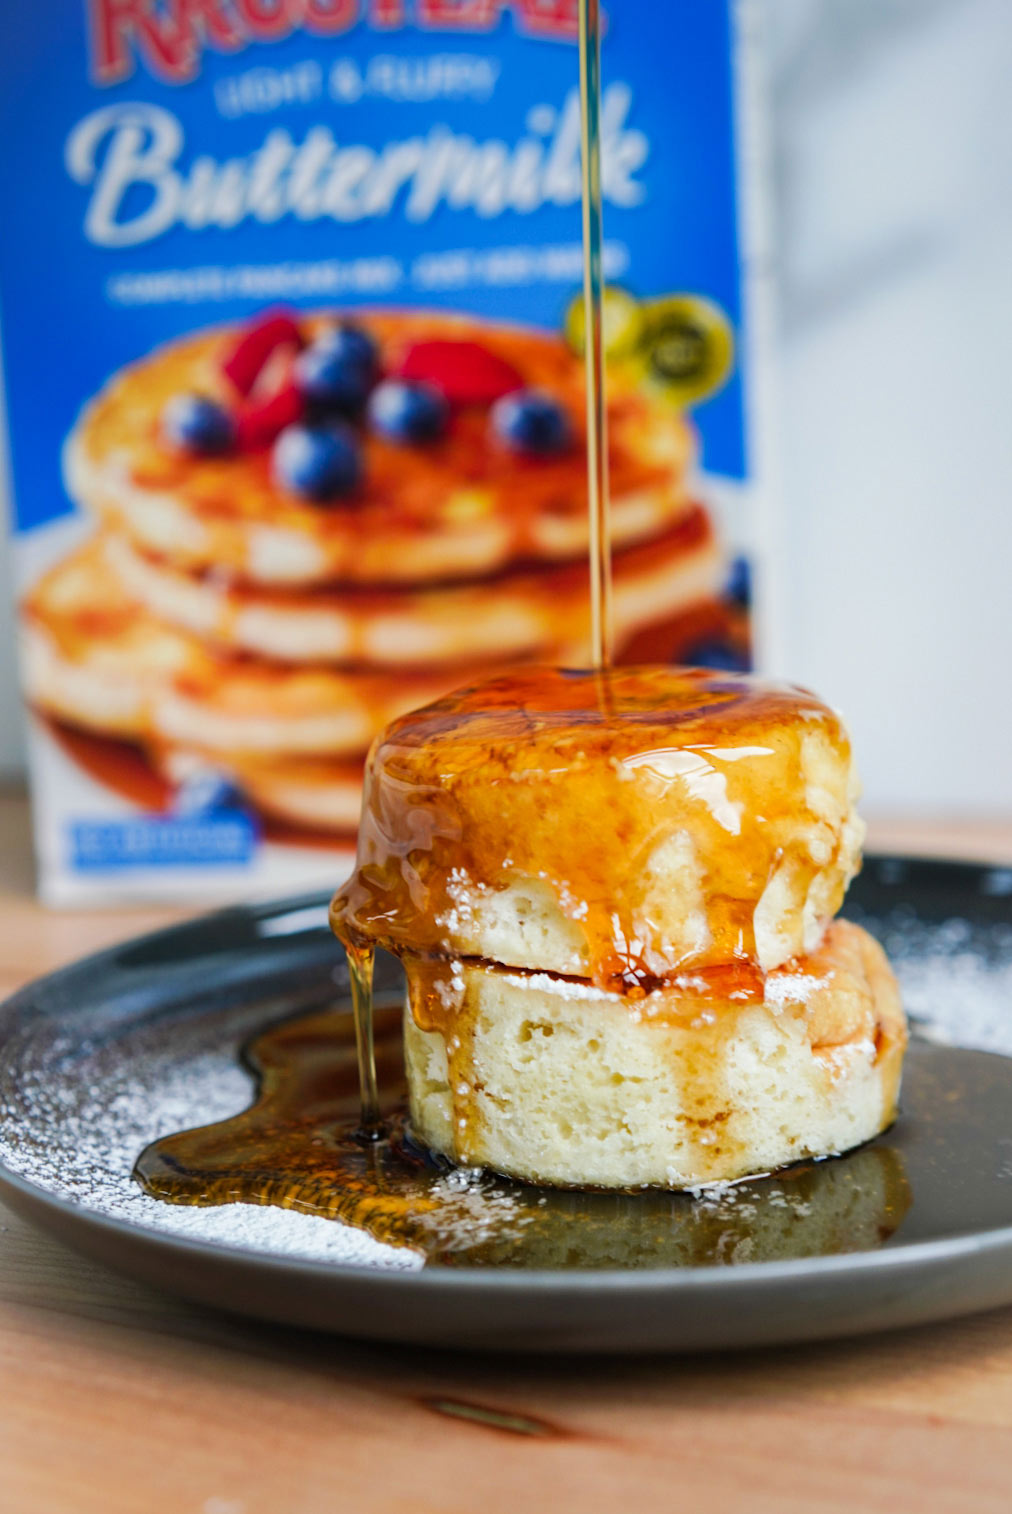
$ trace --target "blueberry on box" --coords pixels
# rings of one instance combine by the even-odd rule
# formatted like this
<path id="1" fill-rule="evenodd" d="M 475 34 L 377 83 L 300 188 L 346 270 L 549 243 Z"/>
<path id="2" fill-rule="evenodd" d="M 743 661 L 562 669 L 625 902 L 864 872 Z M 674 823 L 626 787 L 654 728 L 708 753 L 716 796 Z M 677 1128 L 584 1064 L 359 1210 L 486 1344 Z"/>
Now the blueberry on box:
<path id="1" fill-rule="evenodd" d="M 243 809 L 243 795 L 235 783 L 225 774 L 215 769 L 202 769 L 192 773 L 180 784 L 175 793 L 172 806 L 173 813 L 180 817 L 193 818 Z"/>
<path id="2" fill-rule="evenodd" d="M 505 396 L 495 403 L 491 412 L 492 428 L 499 441 L 511 451 L 536 456 L 549 456 L 562 452 L 571 443 L 571 429 L 567 413 L 554 397 L 539 390 L 525 389 Z"/>
<path id="3" fill-rule="evenodd" d="M 377 360 L 376 350 L 371 338 L 361 328 L 345 325 L 324 333 L 298 355 L 293 366 L 293 378 L 306 403 L 319 410 L 352 413 L 358 411 L 365 402 L 376 376 Z"/>
<path id="4" fill-rule="evenodd" d="M 729 642 L 719 637 L 714 637 L 701 640 L 688 648 L 680 655 L 679 662 L 687 666 L 697 666 L 725 672 L 747 672 L 751 670 L 751 659 Z"/>
<path id="5" fill-rule="evenodd" d="M 197 455 L 212 456 L 228 452 L 235 443 L 235 426 L 232 418 L 226 409 L 211 399 L 196 393 L 184 393 L 175 396 L 167 403 L 162 415 L 163 434 L 171 444 L 183 450 Z"/>
<path id="6" fill-rule="evenodd" d="M 725 589 L 725 597 L 732 603 L 744 609 L 750 608 L 752 596 L 750 563 L 746 557 L 740 556 L 733 561 Z"/>
<path id="7" fill-rule="evenodd" d="M 296 424 L 286 427 L 278 438 L 273 450 L 273 467 L 276 478 L 283 487 L 305 498 L 318 502 L 325 502 L 352 492 L 361 477 L 361 461 L 356 438 L 349 428 L 339 424 L 323 427 Z"/>
<path id="8" fill-rule="evenodd" d="M 391 379 L 380 383 L 373 391 L 368 403 L 368 419 L 373 430 L 394 443 L 417 444 L 436 440 L 445 432 L 449 409 L 445 396 L 432 384 Z"/>
<path id="9" fill-rule="evenodd" d="M 361 326 L 347 322 L 323 330 L 314 339 L 313 346 L 334 352 L 345 361 L 375 372 L 378 365 L 377 347 L 372 337 Z"/>

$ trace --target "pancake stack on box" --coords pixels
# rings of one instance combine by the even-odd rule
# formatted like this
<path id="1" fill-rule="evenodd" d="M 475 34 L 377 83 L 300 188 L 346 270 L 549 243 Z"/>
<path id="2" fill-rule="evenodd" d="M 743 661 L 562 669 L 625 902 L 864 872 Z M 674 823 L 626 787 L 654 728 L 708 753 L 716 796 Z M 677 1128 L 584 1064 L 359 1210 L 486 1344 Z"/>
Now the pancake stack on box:
<path id="1" fill-rule="evenodd" d="M 370 313 L 350 318 L 275 314 L 171 342 L 118 373 L 85 408 L 66 445 L 65 476 L 70 494 L 98 523 L 89 540 L 36 581 L 23 603 L 28 696 L 57 726 L 128 746 L 169 788 L 220 776 L 271 822 L 341 837 L 357 824 L 363 756 L 387 721 L 500 664 L 532 659 L 565 664 L 587 661 L 587 542 L 582 363 L 558 336 L 446 314 Z M 677 656 L 721 620 L 722 554 L 707 513 L 693 496 L 694 436 L 682 415 L 640 386 L 617 378 L 609 392 L 616 638 L 620 655 Z"/>

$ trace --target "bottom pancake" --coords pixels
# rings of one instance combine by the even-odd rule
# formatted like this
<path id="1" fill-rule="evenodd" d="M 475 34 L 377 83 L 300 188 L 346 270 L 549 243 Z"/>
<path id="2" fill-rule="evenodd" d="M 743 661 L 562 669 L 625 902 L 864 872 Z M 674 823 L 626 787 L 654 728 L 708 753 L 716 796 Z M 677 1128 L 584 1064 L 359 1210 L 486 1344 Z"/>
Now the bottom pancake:
<path id="1" fill-rule="evenodd" d="M 413 1128 L 431 1148 L 460 1164 L 484 1166 L 535 1183 L 587 1187 L 655 1186 L 679 1189 L 734 1180 L 810 1158 L 842 1153 L 880 1133 L 894 1119 L 907 1031 L 895 980 L 881 947 L 859 926 L 835 920 L 816 952 L 766 976 L 763 997 L 705 994 L 691 982 L 633 999 L 601 991 L 584 982 L 472 963 L 447 964 L 442 977 L 429 965 L 414 1013 L 405 1017 L 405 1054 Z M 409 964 L 409 976 L 420 982 L 421 964 Z"/>

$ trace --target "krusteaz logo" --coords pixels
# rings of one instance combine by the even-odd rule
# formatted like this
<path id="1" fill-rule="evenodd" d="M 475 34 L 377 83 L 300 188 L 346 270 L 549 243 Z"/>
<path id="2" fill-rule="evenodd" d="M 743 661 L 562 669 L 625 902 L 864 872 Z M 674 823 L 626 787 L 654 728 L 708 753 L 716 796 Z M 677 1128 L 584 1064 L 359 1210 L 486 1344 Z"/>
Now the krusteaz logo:
<path id="1" fill-rule="evenodd" d="M 174 84 L 186 83 L 200 74 L 205 46 L 217 54 L 234 55 L 254 44 L 276 44 L 296 32 L 334 40 L 363 25 L 386 35 L 406 27 L 446 34 L 479 34 L 493 32 L 509 13 L 517 30 L 530 36 L 573 41 L 577 36 L 578 0 L 431 0 L 271 0 L 199 0 L 87 0 L 92 75 L 100 85 L 113 85 L 131 76 L 139 63 L 155 78 Z"/>

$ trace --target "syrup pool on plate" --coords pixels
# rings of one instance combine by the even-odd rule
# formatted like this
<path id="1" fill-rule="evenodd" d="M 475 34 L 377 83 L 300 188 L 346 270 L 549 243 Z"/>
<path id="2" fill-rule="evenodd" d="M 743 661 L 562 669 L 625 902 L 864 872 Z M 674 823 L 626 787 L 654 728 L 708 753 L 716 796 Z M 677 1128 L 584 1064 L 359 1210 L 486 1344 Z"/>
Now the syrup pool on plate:
<path id="1" fill-rule="evenodd" d="M 375 1021 L 376 1061 L 384 1133 L 378 1140 L 361 1140 L 358 1103 L 358 1073 L 352 1019 L 345 1006 L 300 1014 L 258 1033 L 243 1055 L 259 1081 L 258 1095 L 248 1110 L 221 1122 L 161 1138 L 142 1152 L 134 1172 L 148 1194 L 174 1204 L 209 1207 L 232 1203 L 268 1205 L 333 1219 L 364 1230 L 377 1241 L 417 1251 L 428 1264 L 563 1269 L 718 1266 L 874 1249 L 890 1238 L 911 1205 L 901 1154 L 887 1145 L 865 1149 L 844 1160 L 810 1164 L 701 1198 L 663 1192 L 612 1193 L 546 1190 L 438 1162 L 412 1141 L 402 1113 L 404 1090 L 400 997 L 379 993 Z"/>

